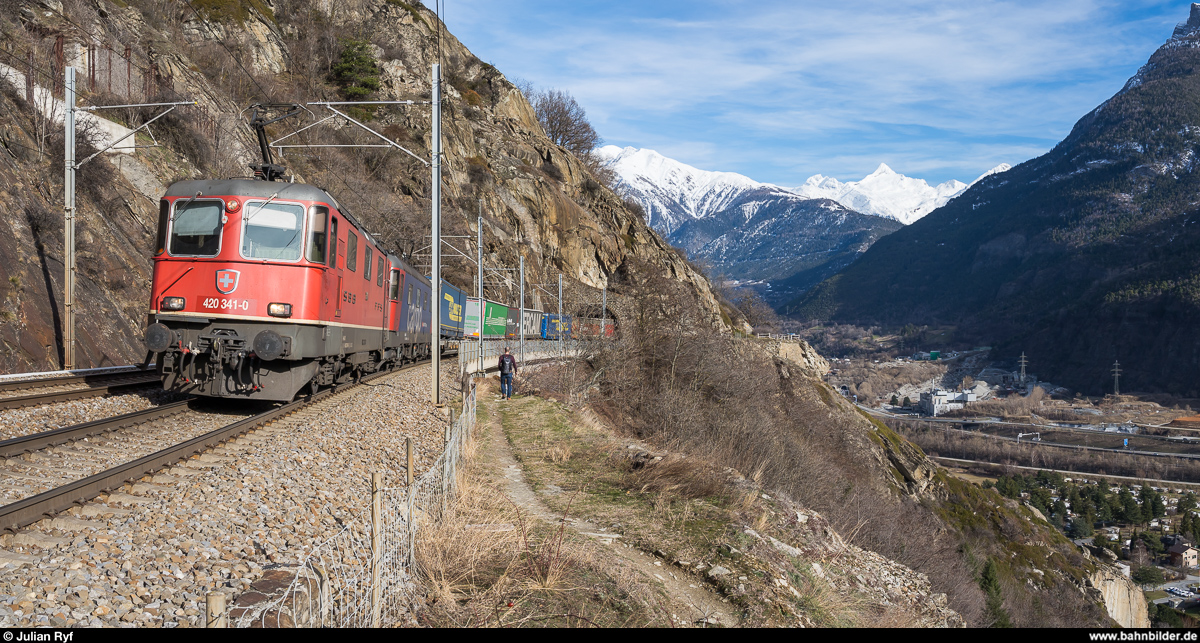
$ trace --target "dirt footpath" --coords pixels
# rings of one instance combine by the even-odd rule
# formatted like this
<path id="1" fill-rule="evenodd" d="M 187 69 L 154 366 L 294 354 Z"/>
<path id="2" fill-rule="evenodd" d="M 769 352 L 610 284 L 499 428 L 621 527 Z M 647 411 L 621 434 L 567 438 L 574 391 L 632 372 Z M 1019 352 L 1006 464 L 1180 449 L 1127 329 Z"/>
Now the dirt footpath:
<path id="1" fill-rule="evenodd" d="M 612 553 L 619 561 L 643 574 L 653 584 L 657 584 L 668 597 L 673 607 L 672 614 L 675 625 L 696 624 L 701 625 L 715 624 L 728 625 L 737 621 L 731 618 L 729 604 L 704 586 L 698 585 L 686 575 L 682 578 L 663 561 L 653 555 L 621 542 L 621 535 L 584 520 L 565 516 L 547 507 L 526 480 L 523 469 L 513 455 L 511 446 L 506 438 L 501 419 L 504 415 L 519 413 L 522 406 L 528 406 L 529 398 L 519 398 L 511 400 L 493 403 L 499 413 L 492 414 L 478 438 L 481 442 L 481 463 L 492 468 L 494 473 L 507 481 L 503 492 L 522 510 L 551 525 L 564 524 L 575 532 L 596 542 Z"/>

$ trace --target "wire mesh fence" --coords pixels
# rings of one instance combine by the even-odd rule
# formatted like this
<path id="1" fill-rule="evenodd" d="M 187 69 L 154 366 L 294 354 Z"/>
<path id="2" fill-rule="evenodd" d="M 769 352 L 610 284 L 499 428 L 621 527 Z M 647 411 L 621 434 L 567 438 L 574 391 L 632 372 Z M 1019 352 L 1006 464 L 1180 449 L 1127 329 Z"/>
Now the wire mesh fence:
<path id="1" fill-rule="evenodd" d="M 442 519 L 457 493 L 464 450 L 476 427 L 477 386 L 472 379 L 465 392 L 462 411 L 446 431 L 446 447 L 430 468 L 410 485 L 382 489 L 373 478 L 370 515 L 355 515 L 341 523 L 338 533 L 308 551 L 297 566 L 280 575 L 279 590 L 268 596 L 254 590 L 245 594 L 223 614 L 213 614 L 211 602 L 207 623 L 227 622 L 234 627 L 380 627 L 397 623 L 408 612 L 413 594 L 414 548 L 419 527 Z"/>
<path id="2" fill-rule="evenodd" d="M 514 339 L 486 339 L 482 341 L 466 339 L 459 343 L 459 366 L 462 373 L 477 373 L 496 367 L 505 347 L 517 358 L 519 365 L 540 360 L 575 356 L 579 354 L 580 342 L 576 339 L 548 340 L 527 340 L 523 343 Z"/>
<path id="3" fill-rule="evenodd" d="M 32 102 L 35 86 L 46 87 L 57 100 L 63 98 L 65 68 L 72 65 L 77 71 L 77 91 L 83 93 L 107 95 L 127 103 L 145 102 L 173 84 L 170 75 L 159 68 L 146 52 L 120 42 L 82 42 L 67 39 L 62 35 L 39 38 L 24 33 L 26 37 L 20 40 L 11 39 L 0 45 L 0 63 L 21 74 L 26 85 L 27 101 Z"/>

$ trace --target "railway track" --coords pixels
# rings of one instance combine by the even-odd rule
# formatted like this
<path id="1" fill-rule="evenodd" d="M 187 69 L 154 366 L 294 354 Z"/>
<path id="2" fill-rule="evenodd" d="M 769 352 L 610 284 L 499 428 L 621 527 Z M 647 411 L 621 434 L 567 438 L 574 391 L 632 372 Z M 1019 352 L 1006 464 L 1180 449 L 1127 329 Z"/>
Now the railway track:
<path id="1" fill-rule="evenodd" d="M 154 371 L 135 371 L 110 374 L 61 377 L 0 383 L 0 410 L 13 409 L 94 397 L 129 391 L 159 382 L 160 378 Z M 56 390 L 37 393 L 23 393 L 21 392 L 51 388 Z"/>
<path id="2" fill-rule="evenodd" d="M 318 402 L 380 377 L 426 363 L 417 363 L 363 377 L 358 383 L 344 384 L 240 420 L 173 445 L 42 492 L 15 501 L 0 507 L 0 531 L 16 531 L 40 520 L 68 509 L 195 455 L 199 454 Z M 77 444 L 94 436 L 141 425 L 188 411 L 191 401 L 182 401 L 115 417 L 7 440 L 0 442 L 0 458 L 8 458 L 3 467 L 21 466 L 28 461 L 21 458 L 23 454 L 63 448 L 74 454 L 87 455 L 84 451 L 59 445 Z M 25 473 L 5 472 L 0 468 L 0 475 L 16 479 L 33 478 Z M 114 451 L 120 447 L 88 444 L 91 449 Z"/>

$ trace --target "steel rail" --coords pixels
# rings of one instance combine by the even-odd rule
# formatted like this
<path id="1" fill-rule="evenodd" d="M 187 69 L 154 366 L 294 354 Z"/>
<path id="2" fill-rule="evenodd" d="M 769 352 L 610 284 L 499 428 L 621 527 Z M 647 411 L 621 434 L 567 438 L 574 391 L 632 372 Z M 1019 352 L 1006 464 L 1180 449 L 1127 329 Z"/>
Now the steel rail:
<path id="1" fill-rule="evenodd" d="M 75 506 L 195 455 L 202 453 L 223 443 L 295 412 L 305 407 L 356 387 L 361 383 L 421 365 L 426 362 L 418 362 L 395 369 L 364 376 L 357 382 L 339 385 L 232 424 L 91 476 L 4 506 L 0 507 L 0 531 L 14 532 L 26 526 Z"/>
<path id="2" fill-rule="evenodd" d="M 0 441 L 0 458 L 14 458 L 26 453 L 44 449 L 68 442 L 140 424 L 181 413 L 188 408 L 190 400 L 184 400 L 118 416 L 83 423 L 43 432 Z"/>
<path id="3" fill-rule="evenodd" d="M 150 384 L 160 382 L 158 374 L 145 374 L 134 380 L 108 384 L 81 389 L 7 397 L 0 397 L 0 410 L 11 409 L 83 399 L 131 390 Z"/>
<path id="4" fill-rule="evenodd" d="M 140 369 L 115 373 L 80 375 L 70 375 L 47 378 L 0 382 L 0 392 L 4 392 L 80 384 L 102 383 L 111 380 L 124 380 L 134 378 L 140 378 L 149 374 L 155 374 L 154 370 L 144 370 Z"/>

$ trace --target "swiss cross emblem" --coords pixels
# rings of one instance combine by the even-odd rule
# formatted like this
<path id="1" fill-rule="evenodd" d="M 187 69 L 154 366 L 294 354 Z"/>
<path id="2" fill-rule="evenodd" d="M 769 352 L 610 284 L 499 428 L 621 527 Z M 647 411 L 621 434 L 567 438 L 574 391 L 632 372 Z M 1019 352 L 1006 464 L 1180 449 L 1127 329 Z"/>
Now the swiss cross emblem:
<path id="1" fill-rule="evenodd" d="M 240 274 L 238 270 L 220 270 L 216 272 L 216 288 L 222 294 L 229 294 L 235 291 L 238 285 Z"/>

